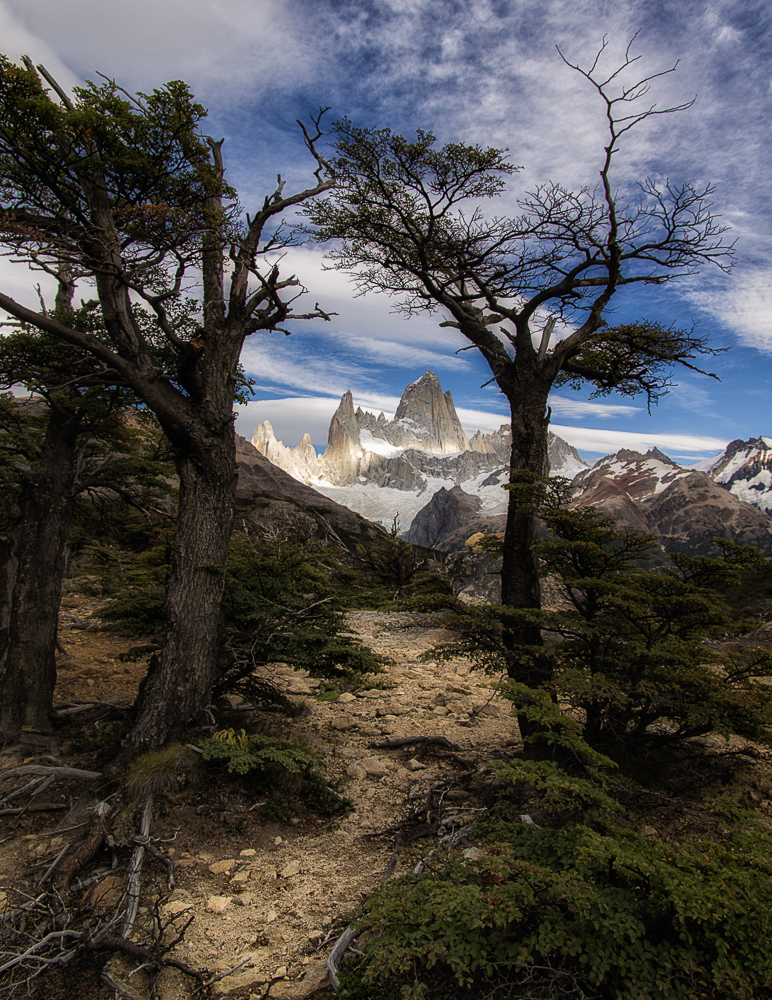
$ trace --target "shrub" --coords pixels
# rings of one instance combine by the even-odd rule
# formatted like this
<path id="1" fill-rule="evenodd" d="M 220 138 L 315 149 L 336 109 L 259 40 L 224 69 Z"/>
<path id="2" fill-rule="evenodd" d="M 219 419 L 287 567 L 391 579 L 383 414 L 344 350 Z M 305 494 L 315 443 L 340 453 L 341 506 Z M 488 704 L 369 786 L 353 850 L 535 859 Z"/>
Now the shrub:
<path id="1" fill-rule="evenodd" d="M 378 986 L 396 981 L 430 982 L 439 970 L 453 974 L 460 992 L 476 996 L 539 998 L 565 996 L 603 1000 L 653 1000 L 657 997 L 749 1000 L 772 996 L 772 956 L 768 947 L 772 926 L 768 898 L 772 883 L 772 838 L 746 816 L 727 844 L 693 839 L 674 844 L 634 832 L 632 820 L 606 792 L 603 760 L 587 746 L 583 752 L 595 761 L 588 778 L 568 774 L 551 761 L 523 761 L 498 766 L 506 787 L 487 827 L 487 855 L 477 860 L 457 858 L 430 871 L 387 884 L 370 899 L 361 923 L 367 934 L 363 979 Z M 581 751 L 575 730 L 565 738 Z"/>
<path id="2" fill-rule="evenodd" d="M 754 550 L 716 539 L 717 557 L 671 555 L 668 567 L 651 570 L 642 567 L 654 546 L 654 538 L 629 529 L 618 530 L 613 521 L 592 508 L 572 510 L 549 494 L 539 508 L 550 536 L 536 545 L 544 570 L 556 581 L 561 607 L 539 610 L 465 606 L 456 601 L 450 626 L 463 634 L 460 640 L 433 651 L 431 656 L 467 656 L 485 669 L 521 679 L 549 678 L 544 689 L 576 713 L 588 744 L 615 756 L 640 752 L 643 747 L 678 742 L 711 732 L 727 737 L 736 733 L 755 741 L 769 742 L 772 719 L 772 692 L 757 679 L 772 674 L 772 655 L 760 648 L 721 657 L 703 644 L 744 626 L 729 618 L 717 592 L 760 558 Z M 518 645 L 512 636 L 523 623 L 539 627 L 547 639 L 544 645 Z"/>

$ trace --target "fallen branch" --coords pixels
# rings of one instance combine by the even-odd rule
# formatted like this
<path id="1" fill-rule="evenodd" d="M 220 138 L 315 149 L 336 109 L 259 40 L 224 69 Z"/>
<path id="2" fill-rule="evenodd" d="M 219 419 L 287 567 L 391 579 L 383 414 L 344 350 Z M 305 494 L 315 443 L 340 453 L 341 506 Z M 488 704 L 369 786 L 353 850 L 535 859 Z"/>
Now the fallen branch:
<path id="1" fill-rule="evenodd" d="M 10 816 L 12 815 L 19 816 L 27 812 L 40 812 L 59 811 L 69 809 L 69 804 L 53 804 L 47 805 L 42 804 L 38 805 L 29 805 L 25 807 L 9 808 L 0 810 L 0 816 Z"/>
<path id="2" fill-rule="evenodd" d="M 457 752 L 466 752 L 467 748 L 443 736 L 436 736 L 428 735 L 423 736 L 396 738 L 388 738 L 368 744 L 368 748 L 385 749 L 393 749 L 409 745 L 422 744 L 422 754 L 430 746 L 437 746 Z"/>
<path id="3" fill-rule="evenodd" d="M 138 838 L 138 842 L 131 859 L 127 881 L 127 904 L 124 919 L 121 930 L 121 936 L 127 939 L 131 931 L 138 911 L 141 888 L 140 877 L 147 843 L 149 836 L 152 814 L 153 795 L 147 795 L 143 810 Z"/>
<path id="4" fill-rule="evenodd" d="M 340 986 L 338 975 L 341 961 L 344 955 L 352 941 L 358 936 L 359 930 L 355 925 L 350 924 L 339 937 L 334 946 L 327 960 L 327 966 L 329 978 L 335 992 L 339 992 Z"/>
<path id="5" fill-rule="evenodd" d="M 12 768 L 0 774 L 0 782 L 12 777 L 18 777 L 30 774 L 49 776 L 56 778 L 75 778 L 87 780 L 93 780 L 101 777 L 101 773 L 72 767 L 47 766 L 43 765 L 27 764 Z"/>
<path id="6" fill-rule="evenodd" d="M 56 882 L 56 888 L 59 893 L 66 892 L 75 874 L 92 861 L 96 856 L 109 833 L 106 821 L 110 808 L 108 803 L 102 801 L 97 803 L 92 812 L 88 834 L 85 838 L 72 853 L 62 864 Z"/>

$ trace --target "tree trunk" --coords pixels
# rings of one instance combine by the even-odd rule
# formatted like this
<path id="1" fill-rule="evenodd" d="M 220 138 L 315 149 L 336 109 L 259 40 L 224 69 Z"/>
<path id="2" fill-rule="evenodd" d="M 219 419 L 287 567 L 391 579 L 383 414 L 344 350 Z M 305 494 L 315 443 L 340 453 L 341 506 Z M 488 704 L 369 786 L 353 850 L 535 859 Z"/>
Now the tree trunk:
<path id="1" fill-rule="evenodd" d="M 15 737 L 24 729 L 48 731 L 56 678 L 56 644 L 63 578 L 66 566 L 66 543 L 74 512 L 77 472 L 76 444 L 80 419 L 52 410 L 34 480 L 26 486 L 21 503 L 22 522 L 17 534 L 16 552 L 9 555 L 17 560 L 11 599 L 6 651 L 0 674 L 0 731 L 7 737 Z"/>
<path id="2" fill-rule="evenodd" d="M 541 608 L 541 596 L 538 561 L 531 548 L 538 539 L 539 521 L 531 512 L 526 501 L 514 490 L 509 497 L 502 561 L 502 605 L 520 608 Z M 520 379 L 509 396 L 512 420 L 512 445 L 510 461 L 510 482 L 523 481 L 522 472 L 544 477 L 548 474 L 548 436 L 549 418 L 546 404 L 550 386 L 540 384 L 541 380 Z M 535 634 L 539 630 L 525 629 L 520 642 L 539 641 Z"/>
<path id="3" fill-rule="evenodd" d="M 225 579 L 225 568 L 232 531 L 233 511 L 237 474 L 233 423 L 229 421 L 227 430 L 219 435 L 210 435 L 191 452 L 178 452 L 175 463 L 181 484 L 173 561 L 166 603 L 167 633 L 164 648 L 152 663 L 135 705 L 136 719 L 132 732 L 113 765 L 120 766 L 144 751 L 158 747 L 196 720 L 209 703 L 221 641 L 222 627 L 221 605 Z"/>
<path id="4" fill-rule="evenodd" d="M 549 416 L 547 402 L 550 385 L 544 380 L 523 372 L 508 392 L 512 417 L 512 447 L 510 465 L 510 482 L 530 482 L 523 474 L 546 476 L 549 470 L 548 455 L 548 438 Z M 513 491 L 509 499 L 502 560 L 502 605 L 517 608 L 541 608 L 541 599 L 538 560 L 532 549 L 539 535 L 539 519 L 530 511 L 528 502 Z M 512 679 L 535 688 L 551 679 L 551 672 L 547 658 L 534 656 L 527 667 L 512 661 L 508 673 Z M 523 645 L 542 645 L 541 631 L 538 627 L 525 625 L 514 617 L 503 621 L 508 628 L 504 642 L 511 649 Z M 521 736 L 532 740 L 526 746 L 526 756 L 535 759 L 548 758 L 552 755 L 549 746 L 535 738 L 544 727 L 520 714 L 518 720 Z"/>

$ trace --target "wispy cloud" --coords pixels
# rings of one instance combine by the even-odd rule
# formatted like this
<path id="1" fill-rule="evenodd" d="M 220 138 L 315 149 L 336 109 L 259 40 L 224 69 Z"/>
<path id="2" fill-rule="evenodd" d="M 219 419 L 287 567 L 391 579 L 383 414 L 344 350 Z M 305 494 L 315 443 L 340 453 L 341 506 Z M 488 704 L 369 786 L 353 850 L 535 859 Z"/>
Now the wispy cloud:
<path id="1" fill-rule="evenodd" d="M 699 310 L 713 316 L 734 332 L 742 344 L 772 354 L 772 267 L 766 264 L 762 266 L 749 266 L 724 279 L 714 281 L 695 290 L 686 290 L 684 294 Z M 772 256 L 772 240 L 766 248 Z"/>
<path id="2" fill-rule="evenodd" d="M 621 416 L 631 416 L 644 411 L 639 407 L 623 404 L 599 403 L 572 399 L 555 395 L 550 395 L 549 404 L 556 415 L 578 419 L 589 417 L 610 419 Z"/>
<path id="3" fill-rule="evenodd" d="M 649 448 L 656 447 L 667 454 L 674 453 L 692 455 L 697 459 L 718 453 L 725 448 L 728 442 L 726 439 L 709 436 L 679 434 L 675 433 L 641 433 L 558 425 L 552 425 L 551 430 L 581 452 L 588 452 L 603 455 L 613 453 L 623 448 L 642 452 L 646 452 Z"/>

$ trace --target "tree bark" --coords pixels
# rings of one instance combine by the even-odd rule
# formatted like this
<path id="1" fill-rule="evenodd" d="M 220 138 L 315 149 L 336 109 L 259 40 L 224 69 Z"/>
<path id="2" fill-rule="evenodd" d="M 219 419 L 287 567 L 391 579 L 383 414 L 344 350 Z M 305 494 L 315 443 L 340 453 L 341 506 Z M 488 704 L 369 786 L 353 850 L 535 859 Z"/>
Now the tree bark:
<path id="1" fill-rule="evenodd" d="M 66 562 L 66 543 L 73 516 L 76 493 L 78 418 L 51 409 L 37 473 L 25 488 L 21 503 L 22 521 L 17 533 L 16 551 L 8 554 L 17 560 L 10 606 L 7 646 L 0 670 L 0 729 L 5 737 L 15 737 L 24 729 L 46 731 L 50 729 L 50 716 L 56 679 L 56 645 L 59 609 Z"/>
<path id="2" fill-rule="evenodd" d="M 523 364 L 511 369 L 503 387 L 510 404 L 512 435 L 512 446 L 510 458 L 510 481 L 514 483 L 523 482 L 528 485 L 531 476 L 547 476 L 549 471 L 548 450 L 549 412 L 547 403 L 550 387 L 548 380 L 538 371 L 529 371 Z M 541 608 L 541 597 L 538 560 L 532 550 L 539 533 L 539 520 L 531 511 L 529 502 L 513 491 L 509 499 L 503 548 L 502 569 L 502 605 L 520 608 Z M 522 644 L 540 643 L 540 630 L 521 626 L 516 629 L 517 641 Z"/>
<path id="3" fill-rule="evenodd" d="M 130 736 L 113 764 L 119 767 L 145 750 L 159 747 L 193 721 L 209 703 L 221 640 L 222 626 L 221 605 L 225 579 L 225 568 L 232 530 L 237 471 L 235 456 L 235 434 L 232 420 L 223 433 L 209 435 L 191 451 L 178 451 L 175 461 L 180 480 L 180 494 L 172 570 L 166 602 L 167 634 L 163 650 L 153 661 L 135 704 L 136 720 Z"/>

